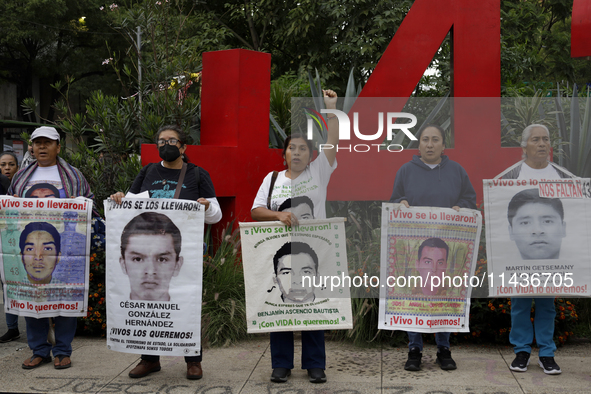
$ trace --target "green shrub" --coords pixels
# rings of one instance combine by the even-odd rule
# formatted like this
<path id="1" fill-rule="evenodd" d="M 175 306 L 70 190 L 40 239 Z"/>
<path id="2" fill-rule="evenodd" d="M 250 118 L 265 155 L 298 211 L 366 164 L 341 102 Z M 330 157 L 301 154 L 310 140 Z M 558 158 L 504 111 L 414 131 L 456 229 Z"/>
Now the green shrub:
<path id="1" fill-rule="evenodd" d="M 239 229 L 233 231 L 231 222 L 222 233 L 222 239 L 214 254 L 205 253 L 203 260 L 203 293 L 202 316 L 202 342 L 211 346 L 226 346 L 247 337 L 246 325 L 246 315 L 245 292 L 242 261 L 239 255 L 240 247 Z M 211 235 L 207 237 L 211 242 Z"/>

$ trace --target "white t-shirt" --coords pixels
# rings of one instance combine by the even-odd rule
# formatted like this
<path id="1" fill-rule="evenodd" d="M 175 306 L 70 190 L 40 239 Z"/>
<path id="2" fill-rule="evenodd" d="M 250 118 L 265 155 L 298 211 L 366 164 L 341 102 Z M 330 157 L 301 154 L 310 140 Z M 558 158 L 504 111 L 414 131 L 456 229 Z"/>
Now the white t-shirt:
<path id="1" fill-rule="evenodd" d="M 336 169 L 337 165 L 336 159 L 331 167 L 324 153 L 322 151 L 317 158 L 294 180 L 287 178 L 284 171 L 279 172 L 273 188 L 271 203 L 271 210 L 277 211 L 279 207 L 286 199 L 299 196 L 304 195 L 310 198 L 314 205 L 314 218 L 319 219 L 326 218 L 326 213 L 325 204 L 327 192 L 327 188 L 332 172 Z M 267 208 L 267 201 L 272 175 L 272 171 L 264 179 L 257 193 L 251 210 L 260 207 Z"/>
<path id="2" fill-rule="evenodd" d="M 39 197 L 41 198 L 50 196 L 56 198 L 66 198 L 66 194 L 62 184 L 57 165 L 47 167 L 37 167 L 29 179 L 25 188 L 25 197 Z M 32 196 L 27 195 L 29 189 L 36 185 L 47 186 Z M 55 195 L 51 193 L 52 188 L 58 189 L 59 195 Z"/>
<path id="3" fill-rule="evenodd" d="M 521 168 L 518 179 L 522 180 L 525 179 L 534 179 L 539 180 L 544 179 L 551 180 L 560 179 L 561 177 L 554 167 L 549 163 L 545 168 L 539 169 L 535 169 L 523 162 Z"/>

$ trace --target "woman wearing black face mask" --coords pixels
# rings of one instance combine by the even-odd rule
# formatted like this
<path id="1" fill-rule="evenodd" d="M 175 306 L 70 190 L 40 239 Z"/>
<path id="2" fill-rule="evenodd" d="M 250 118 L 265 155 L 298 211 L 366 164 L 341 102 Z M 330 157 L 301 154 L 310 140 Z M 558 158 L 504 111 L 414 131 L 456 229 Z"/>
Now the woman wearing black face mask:
<path id="1" fill-rule="evenodd" d="M 136 194 L 148 191 L 151 198 L 173 198 L 184 166 L 185 172 L 178 198 L 201 202 L 205 207 L 205 223 L 210 224 L 217 223 L 222 217 L 221 209 L 217 200 L 211 179 L 207 171 L 191 163 L 187 163 L 184 154 L 186 148 L 185 143 L 187 136 L 178 126 L 161 126 L 156 136 L 156 140 L 160 156 L 163 160 L 159 163 L 153 163 L 144 167 L 134 181 L 129 192 Z M 142 355 L 140 363 L 128 373 L 131 378 L 138 378 L 146 376 L 161 369 L 159 360 L 159 356 L 149 355 Z M 200 379 L 202 375 L 201 362 L 202 356 L 184 357 L 187 364 L 187 379 Z M 121 205 L 121 199 L 125 196 L 121 191 L 111 195 L 111 199 Z"/>
<path id="2" fill-rule="evenodd" d="M 207 171 L 200 167 L 198 182 L 194 163 L 188 163 L 184 153 L 186 149 L 185 142 L 188 136 L 177 126 L 168 125 L 160 128 L 156 136 L 156 140 L 160 156 L 163 160 L 159 163 L 150 164 L 144 167 L 134 181 L 129 192 L 136 194 L 148 191 L 151 198 L 173 198 L 183 166 L 187 167 L 181 190 L 178 198 L 201 202 L 206 207 L 205 216 L 205 223 L 210 224 L 217 223 L 222 217 L 220 206 L 215 196 L 214 188 L 210 177 Z M 111 199 L 120 204 L 125 193 L 119 192 L 111 195 Z"/>

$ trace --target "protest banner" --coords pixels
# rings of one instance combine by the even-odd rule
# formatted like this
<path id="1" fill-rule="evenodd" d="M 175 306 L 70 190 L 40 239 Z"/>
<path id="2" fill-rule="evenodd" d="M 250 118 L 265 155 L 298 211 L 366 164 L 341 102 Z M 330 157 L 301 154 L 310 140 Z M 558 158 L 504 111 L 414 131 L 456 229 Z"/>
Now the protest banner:
<path id="1" fill-rule="evenodd" d="M 33 198 L 16 198 L 4 196 L 0 197 L 1 243 L 0 268 L 4 293 L 4 311 L 12 314 L 37 318 L 59 316 L 86 316 L 87 310 L 89 285 L 88 281 L 90 246 L 92 200 L 81 197 L 75 199 Z"/>
<path id="2" fill-rule="evenodd" d="M 125 198 L 120 205 L 110 201 L 105 201 L 107 229 L 106 273 L 107 317 L 107 345 L 109 349 L 127 353 L 178 356 L 195 356 L 200 354 L 201 341 L 202 268 L 203 260 L 204 208 L 199 202 L 173 199 L 133 199 Z"/>
<path id="3" fill-rule="evenodd" d="M 590 296 L 591 264 L 591 248 L 589 244 L 591 233 L 591 192 L 588 179 L 575 178 L 549 181 L 504 179 L 484 180 L 484 193 L 487 254 L 487 266 L 490 297 L 535 297 L 548 296 L 573 297 Z"/>
<path id="4" fill-rule="evenodd" d="M 383 329 L 419 332 L 469 332 L 469 322 L 470 299 L 472 287 L 479 287 L 481 278 L 474 276 L 482 222 L 481 214 L 478 210 L 462 209 L 458 212 L 450 208 L 418 207 L 405 208 L 402 204 L 383 203 L 382 208 L 381 247 L 381 262 L 379 328 Z"/>
<path id="5" fill-rule="evenodd" d="M 247 329 L 249 333 L 308 330 L 341 329 L 352 329 L 352 318 L 349 286 L 342 286 L 341 279 L 348 275 L 344 218 L 333 218 L 317 220 L 300 220 L 298 226 L 290 227 L 280 222 L 240 223 L 242 253 L 244 268 L 246 295 Z M 340 282 L 337 286 L 335 279 Z"/>

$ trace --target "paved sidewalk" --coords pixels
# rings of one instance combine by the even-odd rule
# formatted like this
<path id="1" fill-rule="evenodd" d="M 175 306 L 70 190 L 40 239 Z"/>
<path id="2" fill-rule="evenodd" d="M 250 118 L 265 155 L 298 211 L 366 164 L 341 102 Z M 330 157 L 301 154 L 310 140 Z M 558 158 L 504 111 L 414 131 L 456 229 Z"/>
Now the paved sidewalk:
<path id="1" fill-rule="evenodd" d="M 186 367 L 182 357 L 162 357 L 162 370 L 142 379 L 130 379 L 127 374 L 138 363 L 139 355 L 113 352 L 107 349 L 104 339 L 76 337 L 73 343 L 72 368 L 56 371 L 50 363 L 33 370 L 21 369 L 22 362 L 31 355 L 24 333 L 24 319 L 20 317 L 21 339 L 0 345 L 0 391 L 19 393 L 168 393 L 172 394 L 183 393 L 319 393 L 455 394 L 486 393 L 492 394 L 535 393 L 591 393 L 590 363 L 591 343 L 564 346 L 557 351 L 556 359 L 564 372 L 556 376 L 546 376 L 537 364 L 537 355 L 532 353 L 532 363 L 526 373 L 513 373 L 507 368 L 514 356 L 511 348 L 491 346 L 457 346 L 451 349 L 458 366 L 457 371 L 442 371 L 435 363 L 436 348 L 432 345 L 425 348 L 423 359 L 423 369 L 417 373 L 402 370 L 407 354 L 407 349 L 385 346 L 374 348 L 359 348 L 347 343 L 327 341 L 327 384 L 310 384 L 305 370 L 295 369 L 287 384 L 270 383 L 271 364 L 268 337 L 261 337 L 226 348 L 204 349 L 204 379 L 192 382 L 185 378 Z M 4 314 L 0 318 L 0 331 L 5 332 Z M 296 359 L 299 358 L 301 348 L 296 341 Z"/>

